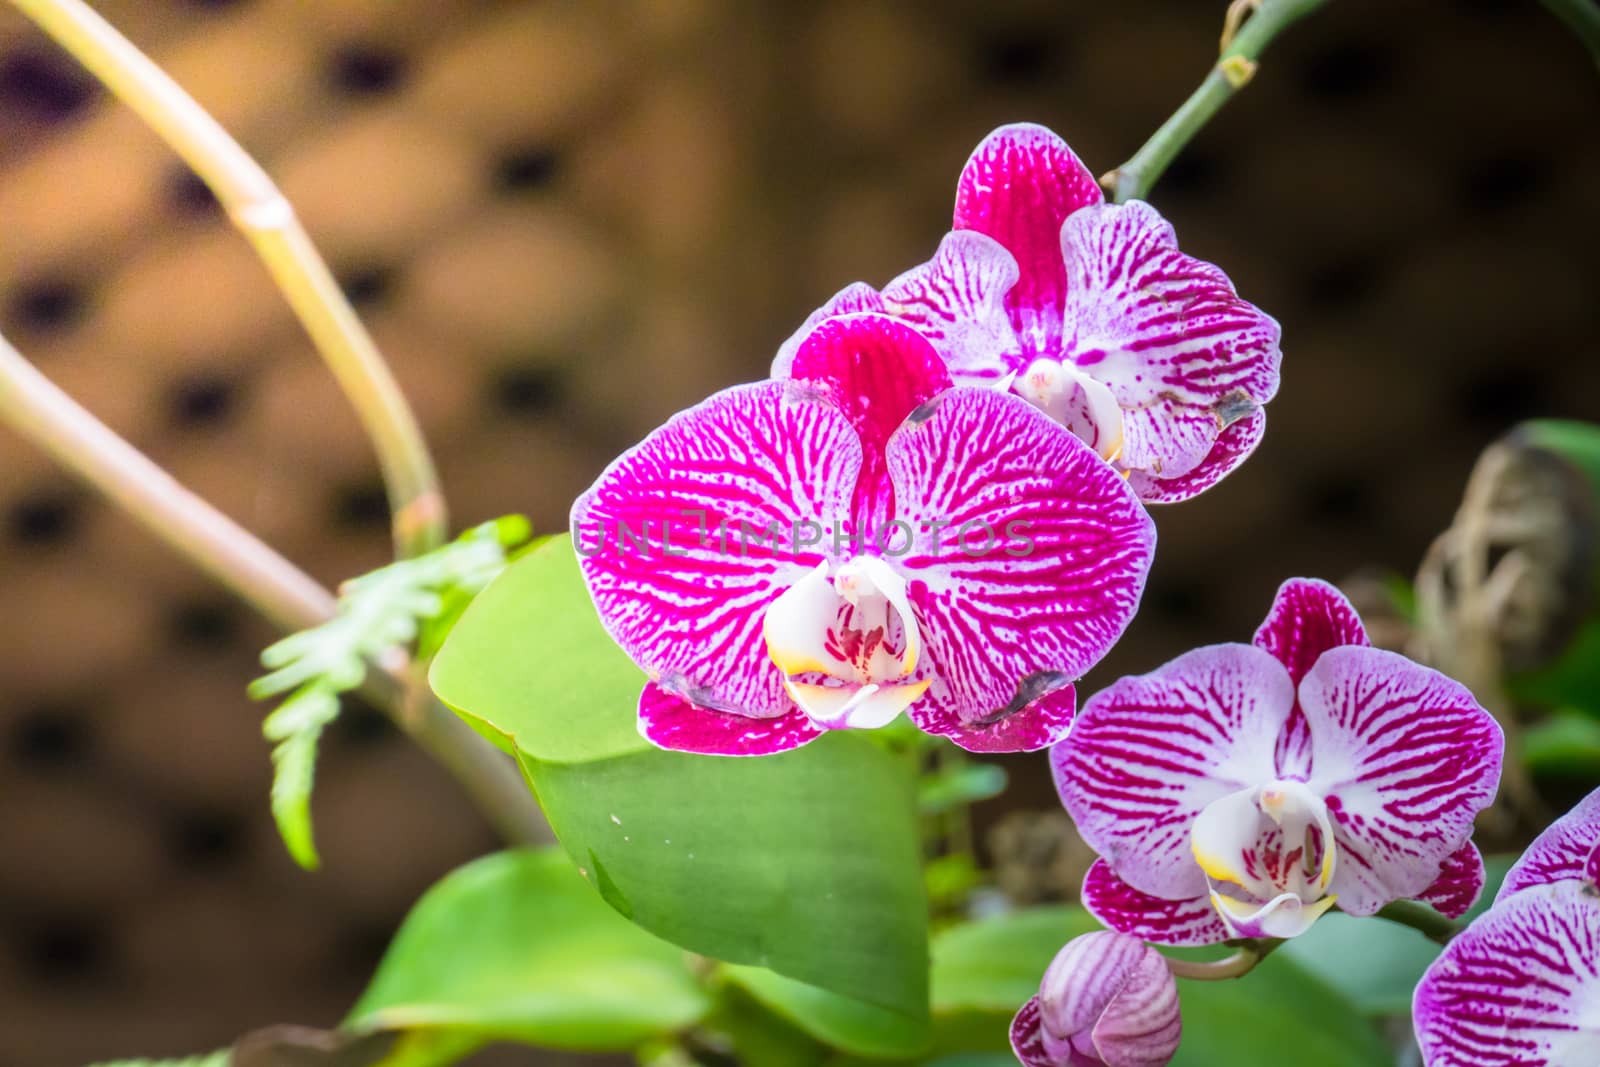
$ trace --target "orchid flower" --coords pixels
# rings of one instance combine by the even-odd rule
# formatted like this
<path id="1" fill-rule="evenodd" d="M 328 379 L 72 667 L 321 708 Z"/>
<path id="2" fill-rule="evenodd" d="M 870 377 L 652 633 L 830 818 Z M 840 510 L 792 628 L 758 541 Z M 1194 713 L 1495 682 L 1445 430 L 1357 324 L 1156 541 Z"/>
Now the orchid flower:
<path id="1" fill-rule="evenodd" d="M 1057 955 L 1044 975 L 1039 994 L 1028 1001 L 1014 1018 L 1010 1033 L 1013 1050 L 1024 1067 L 1161 1067 L 1171 1061 L 1181 1038 L 1180 1002 L 1174 976 L 1160 953 L 1134 938 L 1108 931 L 1097 931 L 1074 938 Z"/>
<path id="2" fill-rule="evenodd" d="M 881 727 L 906 710 L 919 728 L 979 752 L 1042 749 L 1065 733 L 1076 705 L 1072 681 L 1100 659 L 1132 619 L 1154 549 L 1154 526 L 1125 482 L 1075 438 L 1024 402 L 993 390 L 954 386 L 942 359 L 914 328 L 883 315 L 856 315 L 824 322 L 800 345 L 787 380 L 733 387 L 678 415 L 612 464 L 573 507 L 572 526 L 581 568 L 605 627 L 650 678 L 640 702 L 640 731 L 663 748 L 727 755 L 765 754 L 795 747 L 830 729 Z"/>
<path id="3" fill-rule="evenodd" d="M 1538 837 L 1509 872 L 1492 907 L 1452 940 L 1425 974 L 1414 996 L 1413 1021 L 1427 1067 L 1584 1067 L 1600 1064 L 1600 790 L 1595 791 Z"/>
<path id="4" fill-rule="evenodd" d="M 973 152 L 958 182 L 953 226 L 932 260 L 890 282 L 880 293 L 860 282 L 835 295 L 779 352 L 772 375 L 783 377 L 805 333 L 830 316 L 865 311 L 890 313 L 918 327 L 944 356 L 957 382 L 1013 389 L 1065 425 L 1128 475 L 1143 501 L 1164 503 L 1188 499 L 1219 481 L 1253 451 L 1265 431 L 1264 405 L 1278 390 L 1280 329 L 1272 318 L 1239 297 L 1221 269 L 1179 252 L 1173 229 L 1149 203 L 1106 204 L 1094 177 L 1059 136 L 1038 125 L 1018 124 L 994 130 Z"/>
<path id="5" fill-rule="evenodd" d="M 1482 888 L 1482 861 L 1469 839 L 1474 817 L 1496 793 L 1503 752 L 1502 730 L 1462 686 L 1395 653 L 1371 648 L 1356 612 L 1337 590 L 1322 582 L 1297 578 L 1285 583 L 1252 645 L 1222 644 L 1191 651 L 1148 675 L 1121 679 L 1086 702 L 1068 738 L 1051 751 L 1057 788 L 1084 838 L 1101 856 L 1085 878 L 1084 905 L 1110 927 L 1161 944 L 1208 944 L 1236 937 L 1294 937 L 1334 905 L 1353 915 L 1371 915 L 1392 901 L 1419 896 L 1454 916 L 1466 911 Z"/>

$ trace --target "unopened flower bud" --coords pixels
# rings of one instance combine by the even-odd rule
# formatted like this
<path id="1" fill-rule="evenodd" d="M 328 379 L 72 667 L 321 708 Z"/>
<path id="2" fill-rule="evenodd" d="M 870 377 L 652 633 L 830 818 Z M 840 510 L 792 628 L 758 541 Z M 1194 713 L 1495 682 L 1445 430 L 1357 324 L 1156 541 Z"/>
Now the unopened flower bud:
<path id="1" fill-rule="evenodd" d="M 1064 947 L 1047 969 L 1038 995 L 1025 1004 L 1012 1023 L 1011 1040 L 1015 1053 L 1026 1067 L 1163 1067 L 1175 1055 L 1182 1032 L 1176 981 L 1161 954 L 1133 937 L 1105 930 L 1079 936 Z"/>

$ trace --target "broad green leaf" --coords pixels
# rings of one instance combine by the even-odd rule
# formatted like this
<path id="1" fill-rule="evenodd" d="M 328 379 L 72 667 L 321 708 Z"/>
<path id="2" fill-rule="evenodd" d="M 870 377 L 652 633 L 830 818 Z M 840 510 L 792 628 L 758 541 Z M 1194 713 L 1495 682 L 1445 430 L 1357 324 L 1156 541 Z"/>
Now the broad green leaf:
<path id="1" fill-rule="evenodd" d="M 905 1017 L 909 1025 L 927 1026 L 927 907 L 921 879 L 918 827 L 910 778 L 901 762 L 863 737 L 833 733 L 795 751 L 745 760 L 649 750 L 582 765 L 522 760 L 552 826 L 574 860 L 611 906 L 650 931 L 701 954 L 731 963 L 758 966 Z"/>
<path id="2" fill-rule="evenodd" d="M 926 1049 L 931 1036 L 927 1022 L 782 976 L 766 968 L 728 965 L 723 973 L 750 993 L 759 1002 L 810 1035 L 832 1047 L 867 1057 L 905 1056 Z"/>
<path id="3" fill-rule="evenodd" d="M 942 932 L 933 940 L 931 974 L 933 1008 L 938 1014 L 974 1010 L 1004 1012 L 1008 1018 L 1037 991 L 1044 972 L 1060 948 L 1075 936 L 1103 928 L 1085 910 L 1075 907 L 1055 906 L 1028 909 L 958 926 Z"/>
<path id="4" fill-rule="evenodd" d="M 1172 1067 L 1280 1067 L 1289 1062 L 1298 1067 L 1374 1067 L 1391 1062 L 1393 1055 L 1374 1026 L 1363 1018 L 1358 1007 L 1336 989 L 1280 953 L 1269 957 L 1246 976 L 1232 981 L 1179 981 L 1184 1034 Z"/>
<path id="5" fill-rule="evenodd" d="M 569 536 L 556 537 L 507 567 L 462 614 L 431 667 L 430 680 L 437 696 L 460 713 L 508 737 L 527 755 L 547 763 L 574 763 L 626 755 L 651 748 L 637 732 L 635 712 L 645 677 L 603 630 L 580 574 Z"/>
<path id="6" fill-rule="evenodd" d="M 345 1025 L 356 1030 L 445 1031 L 483 1041 L 512 1040 L 570 1049 L 625 1050 L 654 1035 L 692 1025 L 709 1007 L 709 999 L 693 976 L 684 953 L 618 917 L 598 899 L 558 849 L 504 851 L 459 868 L 429 890 L 410 913 Z"/>
<path id="7" fill-rule="evenodd" d="M 1600 720 L 1588 713 L 1572 708 L 1562 708 L 1547 719 L 1525 728 L 1520 739 L 1519 751 L 1523 764 L 1537 776 L 1567 777 L 1588 781 L 1600 780 Z M 1600 688 L 1596 688 L 1595 703 L 1600 707 Z"/>
<path id="8" fill-rule="evenodd" d="M 664 753 L 636 733 L 637 699 L 645 678 L 603 631 L 582 580 L 569 538 L 561 536 L 513 564 L 466 610 L 433 665 L 432 680 L 438 695 L 465 716 L 514 741 L 524 770 L 561 842 L 606 901 L 645 929 L 704 956 L 762 968 L 904 1017 L 908 1026 L 927 1026 L 927 905 L 921 880 L 919 831 L 912 785 L 904 763 L 860 736 L 831 735 L 795 751 L 753 760 Z"/>

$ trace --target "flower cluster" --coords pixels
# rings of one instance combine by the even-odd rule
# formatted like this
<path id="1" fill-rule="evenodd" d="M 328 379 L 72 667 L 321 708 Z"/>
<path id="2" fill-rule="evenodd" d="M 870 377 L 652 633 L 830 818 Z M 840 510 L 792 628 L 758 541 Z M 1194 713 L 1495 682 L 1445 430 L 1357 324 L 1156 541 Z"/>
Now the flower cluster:
<path id="1" fill-rule="evenodd" d="M 1413 1018 L 1427 1067 L 1571 1067 L 1600 1063 L 1600 790 L 1595 791 L 1538 837 L 1508 873 L 1492 907 L 1452 941 L 1427 972 L 1415 992 Z"/>
<path id="2" fill-rule="evenodd" d="M 1221 270 L 1178 252 L 1172 230 L 1148 204 L 1106 205 L 1093 177 L 1061 139 L 1037 126 L 997 129 L 976 150 L 959 178 L 953 227 L 932 259 L 882 289 L 854 284 L 819 309 L 778 352 L 769 381 L 730 389 L 679 415 L 611 465 L 572 510 L 573 537 L 602 622 L 651 679 L 640 700 L 640 730 L 662 747 L 723 755 L 759 755 L 796 747 L 830 729 L 880 727 L 904 712 L 921 728 L 976 751 L 1040 750 L 1064 737 L 1077 706 L 1073 684 L 1122 634 L 1140 600 L 1156 537 L 1143 503 L 1184 499 L 1213 484 L 1251 452 L 1265 425 L 1260 406 L 1277 390 L 1278 326 L 1237 295 Z"/>
<path id="3" fill-rule="evenodd" d="M 1086 702 L 1069 739 L 1051 752 L 1059 795 L 1087 842 L 1100 853 L 1083 886 L 1084 903 L 1109 927 L 1159 943 L 1194 946 L 1238 938 L 1296 936 L 1336 903 L 1346 913 L 1370 916 L 1392 901 L 1420 897 L 1452 916 L 1463 914 L 1482 890 L 1483 861 L 1469 839 L 1474 818 L 1496 794 L 1503 749 L 1501 729 L 1464 687 L 1395 653 L 1372 648 L 1353 608 L 1337 590 L 1322 582 L 1299 579 L 1284 583 L 1253 644 L 1223 644 L 1195 650 L 1145 676 L 1122 679 Z"/>

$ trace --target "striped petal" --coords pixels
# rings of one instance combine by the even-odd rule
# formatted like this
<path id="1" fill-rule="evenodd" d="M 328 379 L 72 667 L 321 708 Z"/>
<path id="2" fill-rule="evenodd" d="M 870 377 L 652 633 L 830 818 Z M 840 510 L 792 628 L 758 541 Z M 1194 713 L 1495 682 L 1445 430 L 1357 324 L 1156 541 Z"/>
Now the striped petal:
<path id="1" fill-rule="evenodd" d="M 1070 683 L 1050 691 L 1026 704 L 1021 710 L 986 721 L 962 722 L 949 702 L 932 707 L 926 701 L 913 708 L 911 717 L 924 732 L 948 738 L 963 749 L 978 753 L 1031 752 L 1048 748 L 1068 734 L 1076 711 L 1076 690 Z"/>
<path id="2" fill-rule="evenodd" d="M 1040 1021 L 1040 999 L 1036 996 L 1028 999 L 1013 1019 L 1010 1029 L 1010 1040 L 1013 1052 L 1024 1067 L 1063 1067 L 1063 1063 L 1045 1049 L 1043 1030 Z M 1068 1060 L 1065 1067 L 1074 1067 Z"/>
<path id="3" fill-rule="evenodd" d="M 1204 460 L 1191 471 L 1176 477 L 1162 477 L 1147 471 L 1133 470 L 1128 472 L 1130 483 L 1143 501 L 1148 504 L 1166 504 L 1183 502 L 1212 487 L 1249 457 L 1263 438 L 1266 426 L 1265 410 L 1258 407 L 1251 413 L 1232 423 L 1222 431 Z"/>
<path id="4" fill-rule="evenodd" d="M 1475 815 L 1490 803 L 1498 786 L 1503 749 L 1501 728 L 1461 684 L 1392 652 L 1347 645 L 1325 652 L 1302 680 L 1298 694 L 1315 746 L 1311 788 L 1326 799 L 1339 847 L 1339 866 L 1331 887 L 1345 912 L 1369 916 L 1391 901 L 1418 896 L 1437 878 L 1445 861 L 1469 837 Z"/>
<path id="5" fill-rule="evenodd" d="M 1078 210 L 1104 201 L 1094 177 L 1060 137 L 1040 125 L 1016 124 L 995 129 L 974 150 L 959 178 L 952 230 L 973 230 L 995 239 L 1016 259 L 1020 280 L 1007 294 L 1005 305 L 1026 358 L 1059 355 L 1068 283 L 1059 241 L 1063 223 Z"/>
<path id="6" fill-rule="evenodd" d="M 819 324 L 829 319 L 850 314 L 885 311 L 885 306 L 878 292 L 866 283 L 856 282 L 846 287 L 813 312 L 804 322 L 780 347 L 770 370 L 770 378 L 781 379 L 789 377 L 792 364 L 803 342 Z"/>
<path id="7" fill-rule="evenodd" d="M 1484 887 L 1486 874 L 1481 854 L 1473 843 L 1468 841 L 1447 858 L 1437 879 L 1419 895 L 1418 899 L 1432 906 L 1447 918 L 1458 918 L 1466 913 L 1477 901 Z"/>
<path id="8" fill-rule="evenodd" d="M 1232 936 L 1207 895 L 1171 900 L 1143 893 L 1119 879 L 1104 859 L 1097 859 L 1087 873 L 1081 895 L 1084 908 L 1107 927 L 1153 943 L 1178 946 L 1200 946 L 1220 943 Z"/>
<path id="9" fill-rule="evenodd" d="M 1154 525 L 1122 479 L 1081 442 L 1019 398 L 996 391 L 956 387 L 919 411 L 891 440 L 887 453 L 899 520 L 917 534 L 899 566 L 910 580 L 910 599 L 921 623 L 935 683 L 911 713 L 918 723 L 991 726 L 1079 676 L 1101 658 L 1128 625 L 1140 599 L 1154 549 Z"/>
<path id="10" fill-rule="evenodd" d="M 885 462 L 885 450 L 890 438 L 910 414 L 952 385 L 949 373 L 934 347 L 911 326 L 881 314 L 854 314 L 830 319 L 818 325 L 802 342 L 790 368 L 791 379 L 844 414 L 859 437 L 862 460 L 850 514 L 855 532 L 880 531 L 890 516 L 893 500 Z"/>
<path id="11" fill-rule="evenodd" d="M 972 230 L 958 230 L 945 235 L 933 260 L 899 276 L 885 287 L 881 296 L 889 312 L 909 323 L 933 343 L 958 383 L 988 385 L 1019 369 L 1018 341 L 1004 307 L 1005 296 L 1018 280 L 1018 268 L 1011 254 L 992 238 Z"/>
<path id="12" fill-rule="evenodd" d="M 1038 999 L 1043 1048 L 1061 1064 L 1101 1063 L 1127 1067 L 1163 1067 L 1174 1055 L 1181 1036 L 1180 1008 L 1176 982 L 1163 956 L 1135 938 L 1109 931 L 1098 931 L 1074 937 L 1055 957 L 1042 979 Z"/>
<path id="13" fill-rule="evenodd" d="M 1218 799 L 1276 778 L 1273 759 L 1275 740 L 1291 710 L 1295 693 L 1284 667 L 1268 653 L 1248 645 L 1232 644 L 1195 649 L 1147 675 L 1124 678 L 1092 697 L 1080 711 L 1068 738 L 1052 750 L 1052 767 L 1060 797 L 1084 838 L 1123 880 L 1144 893 L 1178 901 L 1206 895 L 1206 877 L 1191 855 L 1191 831 L 1202 810 Z"/>
<path id="14" fill-rule="evenodd" d="M 1206 460 L 1223 430 L 1272 398 L 1278 386 L 1279 324 L 1239 296 L 1221 269 L 1180 253 L 1172 227 L 1149 205 L 1138 201 L 1121 205 L 1095 205 L 1068 217 L 1060 235 L 1068 281 L 1065 311 L 1066 351 L 1077 366 L 1107 385 L 1123 407 L 1125 440 L 1120 466 L 1172 479 L 1192 472 Z"/>
<path id="15" fill-rule="evenodd" d="M 664 749 L 711 755 L 734 756 L 761 756 L 797 748 L 820 736 L 825 731 L 799 709 L 772 718 L 757 718 L 698 707 L 652 683 L 647 683 L 639 703 L 639 731 L 646 739 Z"/>
<path id="16" fill-rule="evenodd" d="M 611 464 L 573 507 L 572 530 L 582 569 L 603 624 L 622 647 L 661 687 L 704 708 L 767 719 L 793 710 L 779 670 L 768 657 L 762 634 L 763 615 L 776 597 L 818 565 L 826 544 L 802 544 L 801 526 L 845 512 L 861 465 L 861 445 L 846 415 L 779 381 L 732 388 L 677 416 Z"/>
<path id="17" fill-rule="evenodd" d="M 1596 789 L 1538 836 L 1508 872 L 1496 897 L 1497 903 L 1526 888 L 1562 880 L 1577 880 L 1600 886 L 1600 829 L 1600 789 Z"/>
<path id="18" fill-rule="evenodd" d="M 1426 972 L 1414 995 L 1413 1020 L 1426 1067 L 1589 1067 L 1600 1062 L 1600 901 L 1577 880 L 1531 886 L 1498 903 L 1452 940 Z"/>
<path id="19" fill-rule="evenodd" d="M 1333 586 L 1317 579 L 1295 578 L 1282 583 L 1267 616 L 1254 638 L 1254 644 L 1274 655 L 1285 665 L 1296 687 L 1324 652 L 1345 645 L 1370 645 L 1358 615 L 1345 597 Z M 1280 738 L 1277 758 L 1280 774 L 1309 775 L 1311 760 L 1311 739 L 1306 721 L 1298 702 Z"/>

